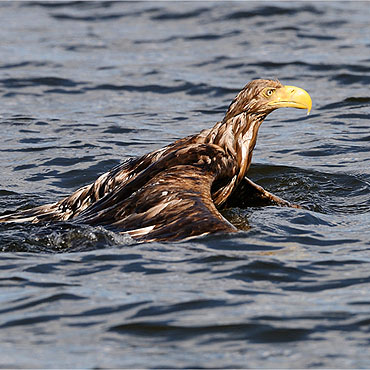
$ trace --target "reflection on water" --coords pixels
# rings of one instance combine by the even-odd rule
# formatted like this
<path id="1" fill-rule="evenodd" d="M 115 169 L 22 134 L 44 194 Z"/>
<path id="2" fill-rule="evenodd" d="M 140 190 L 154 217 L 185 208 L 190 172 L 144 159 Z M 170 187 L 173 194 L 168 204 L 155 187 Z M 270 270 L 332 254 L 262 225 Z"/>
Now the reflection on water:
<path id="1" fill-rule="evenodd" d="M 326 2 L 304 3 L 277 2 L 213 3 L 32 2 L 28 3 L 1 3 L 0 120 L 2 127 L 0 213 L 58 200 L 131 156 L 144 154 L 176 139 L 212 126 L 224 113 L 230 101 L 245 83 L 254 78 L 278 78 L 285 83 L 304 87 L 313 98 L 313 110 L 308 118 L 293 110 L 280 110 L 270 115 L 261 128 L 249 177 L 270 191 L 305 208 L 258 207 L 242 209 L 242 203 L 225 211 L 225 215 L 243 230 L 235 235 L 215 235 L 184 242 L 137 244 L 128 237 L 97 228 L 70 224 L 0 225 L 1 348 L 3 367 L 117 367 L 121 368 L 208 367 L 304 367 L 369 368 L 369 249 L 370 200 L 369 195 L 369 105 L 369 7 L 363 2 Z"/>

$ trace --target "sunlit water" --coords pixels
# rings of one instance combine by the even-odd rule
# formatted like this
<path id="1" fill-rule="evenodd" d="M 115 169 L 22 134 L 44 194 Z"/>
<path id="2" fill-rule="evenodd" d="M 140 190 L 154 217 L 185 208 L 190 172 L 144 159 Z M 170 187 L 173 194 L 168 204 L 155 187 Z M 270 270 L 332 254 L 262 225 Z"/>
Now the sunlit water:
<path id="1" fill-rule="evenodd" d="M 302 111 L 287 109 L 276 111 L 262 125 L 249 176 L 260 185 L 286 199 L 306 206 L 308 210 L 273 207 L 228 210 L 225 215 L 245 230 L 235 235 L 217 235 L 185 242 L 138 244 L 128 237 L 97 228 L 62 223 L 54 225 L 0 225 L 0 313 L 0 367 L 23 367 L 224 368 L 292 368 L 301 367 L 370 368 L 370 256 L 369 134 L 370 104 L 370 8 L 367 2 L 309 2 L 171 3 L 167 2 L 119 3 L 28 3 L 0 2 L 0 91 L 1 155 L 0 212 L 51 202 L 96 179 L 101 174 L 127 158 L 144 154 L 186 135 L 195 133 L 221 119 L 232 98 L 249 80 L 260 77 L 280 79 L 283 83 L 300 86 L 310 92 L 315 106 L 307 118 Z"/>

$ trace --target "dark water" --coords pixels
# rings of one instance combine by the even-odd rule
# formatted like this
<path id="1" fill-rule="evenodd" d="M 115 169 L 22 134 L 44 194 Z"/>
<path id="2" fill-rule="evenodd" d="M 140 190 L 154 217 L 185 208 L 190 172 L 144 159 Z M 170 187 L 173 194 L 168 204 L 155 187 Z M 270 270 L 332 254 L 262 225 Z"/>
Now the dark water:
<path id="1" fill-rule="evenodd" d="M 282 82 L 308 89 L 315 103 L 308 119 L 302 111 L 287 109 L 274 112 L 262 126 L 249 177 L 287 200 L 308 206 L 308 210 L 273 207 L 229 210 L 227 214 L 237 225 L 250 229 L 233 236 L 214 236 L 186 242 L 137 244 L 129 238 L 97 228 L 68 225 L 0 225 L 0 303 L 0 367 L 167 368 L 295 368 L 299 367 L 370 368 L 370 155 L 370 7 L 368 2 L 295 2 L 91 3 L 79 2 L 29 3 L 1 2 L 0 7 L 0 84 L 1 164 L 0 212 L 51 202 L 88 183 L 128 157 L 140 155 L 220 121 L 229 102 L 244 84 L 256 77 L 279 78 Z"/>

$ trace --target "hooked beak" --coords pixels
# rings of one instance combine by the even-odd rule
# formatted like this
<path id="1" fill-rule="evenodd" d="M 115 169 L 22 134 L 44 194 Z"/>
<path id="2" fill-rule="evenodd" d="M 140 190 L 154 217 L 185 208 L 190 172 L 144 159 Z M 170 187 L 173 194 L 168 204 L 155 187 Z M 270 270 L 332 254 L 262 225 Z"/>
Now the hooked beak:
<path id="1" fill-rule="evenodd" d="M 312 106 L 312 101 L 310 96 L 305 90 L 298 87 L 292 86 L 283 86 L 275 91 L 275 93 L 272 98 L 272 100 L 267 104 L 275 108 L 286 107 L 291 107 L 301 109 L 307 109 L 307 115 L 309 114 Z"/>

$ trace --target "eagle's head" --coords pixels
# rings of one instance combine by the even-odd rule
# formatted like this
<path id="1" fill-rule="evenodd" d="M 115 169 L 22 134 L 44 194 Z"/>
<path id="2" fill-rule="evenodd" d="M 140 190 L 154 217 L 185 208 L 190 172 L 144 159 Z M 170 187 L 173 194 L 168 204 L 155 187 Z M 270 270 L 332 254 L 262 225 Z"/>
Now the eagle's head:
<path id="1" fill-rule="evenodd" d="M 312 101 L 310 95 L 304 90 L 298 87 L 282 85 L 278 80 L 270 80 L 258 79 L 250 82 L 242 89 L 230 105 L 224 119 L 227 120 L 245 112 L 246 113 L 265 116 L 274 110 L 281 107 L 290 107 L 302 109 L 307 109 L 307 115 L 310 111 L 312 106 Z"/>

